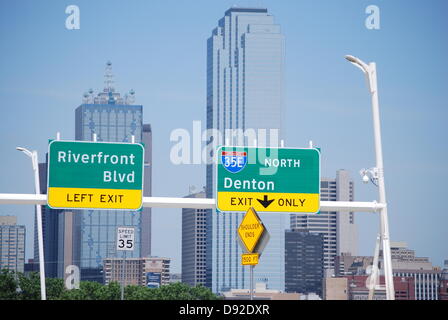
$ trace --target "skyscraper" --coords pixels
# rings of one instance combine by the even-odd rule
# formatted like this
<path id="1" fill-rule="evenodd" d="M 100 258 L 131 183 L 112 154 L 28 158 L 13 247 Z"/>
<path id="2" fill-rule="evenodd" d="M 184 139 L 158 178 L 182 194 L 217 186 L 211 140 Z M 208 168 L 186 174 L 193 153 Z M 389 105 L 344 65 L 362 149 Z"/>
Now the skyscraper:
<path id="1" fill-rule="evenodd" d="M 312 234 L 307 230 L 295 229 L 285 230 L 285 291 L 305 294 L 314 293 L 322 297 L 323 263 L 323 234 Z"/>
<path id="2" fill-rule="evenodd" d="M 231 145 L 254 146 L 256 138 L 258 146 L 278 146 L 282 124 L 283 75 L 284 55 L 284 37 L 281 33 L 279 25 L 275 24 L 273 16 L 268 14 L 267 9 L 253 8 L 233 8 L 227 10 L 207 42 L 207 127 L 209 134 L 207 141 L 210 152 L 210 160 L 214 158 L 214 147 L 226 141 Z M 219 292 L 249 287 L 249 271 L 241 265 L 240 259 L 241 251 L 237 239 L 236 230 L 243 217 L 243 213 L 226 213 L 207 211 L 207 270 L 206 285 L 215 292 Z M 255 282 L 265 282 L 270 289 L 284 290 L 284 264 L 277 261 L 284 261 L 284 229 L 288 227 L 287 215 L 259 214 L 271 236 L 259 264 L 254 270 Z M 206 196 L 210 198 L 214 197 L 215 189 L 213 163 L 208 163 L 206 171 Z M 251 130 L 259 134 L 255 136 L 250 134 Z"/>
<path id="3" fill-rule="evenodd" d="M 205 285 L 206 273 L 206 209 L 183 208 L 182 213 L 182 282 L 186 283 L 192 286 L 200 285 Z M 202 192 L 194 193 L 187 196 L 189 198 L 205 198 L 205 193 L 203 190 Z"/>
<path id="4" fill-rule="evenodd" d="M 327 275 L 334 273 L 334 258 L 343 253 L 349 253 L 354 256 L 357 254 L 357 229 L 354 223 L 354 214 L 351 212 L 319 212 L 321 213 L 311 215 L 305 214 L 291 214 L 291 228 L 298 229 L 306 229 L 313 233 L 323 234 L 324 238 L 324 267 L 327 271 Z M 336 179 L 321 178 L 321 201 L 353 201 L 354 197 L 354 185 L 352 180 L 350 179 L 348 171 L 344 170 L 338 170 L 336 174 Z"/>
<path id="5" fill-rule="evenodd" d="M 17 272 L 24 272 L 25 258 L 25 226 L 21 225 L 17 225 L 17 218 L 14 216 L 0 216 L 0 269 L 8 269 Z"/>
<path id="6" fill-rule="evenodd" d="M 145 153 L 150 147 L 151 132 L 150 127 L 143 128 L 143 105 L 134 105 L 134 91 L 132 90 L 122 98 L 113 85 L 112 65 L 109 61 L 106 66 L 105 81 L 105 88 L 95 97 L 92 90 L 85 94 L 83 103 L 75 110 L 75 139 L 91 141 L 95 133 L 98 141 L 119 142 L 130 142 L 133 135 L 136 143 L 142 142 L 146 137 Z M 75 222 L 80 231 L 80 244 L 78 249 L 80 258 L 81 279 L 103 282 L 102 268 L 103 258 L 116 256 L 115 241 L 117 226 L 135 226 L 136 234 L 135 249 L 128 253 L 128 257 L 137 258 L 144 254 L 150 254 L 150 211 L 144 209 L 139 211 L 93 210 L 80 210 Z M 145 170 L 151 168 L 150 159 L 146 155 L 145 160 Z M 150 182 L 146 181 L 145 188 L 150 187 Z M 147 173 L 145 173 L 145 179 L 150 180 Z M 148 194 L 149 190 L 145 190 L 144 195 Z"/>

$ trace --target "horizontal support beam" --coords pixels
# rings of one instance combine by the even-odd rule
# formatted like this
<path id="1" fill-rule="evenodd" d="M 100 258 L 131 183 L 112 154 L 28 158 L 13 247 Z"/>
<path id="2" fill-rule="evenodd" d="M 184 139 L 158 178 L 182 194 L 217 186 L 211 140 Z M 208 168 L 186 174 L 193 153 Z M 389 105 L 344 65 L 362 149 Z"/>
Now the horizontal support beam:
<path id="1" fill-rule="evenodd" d="M 47 203 L 47 195 L 45 194 L 10 194 L 0 193 L 0 204 L 28 204 L 33 205 L 37 204 L 44 205 Z"/>
<path id="2" fill-rule="evenodd" d="M 183 198 L 161 197 L 143 197 L 143 207 L 174 208 L 184 208 L 207 209 L 215 209 L 216 205 L 215 199 L 207 198 Z M 377 203 L 376 201 L 370 202 L 334 201 L 320 201 L 320 211 L 338 211 L 361 212 L 375 212 L 387 206 L 385 204 Z M 37 204 L 44 205 L 47 203 L 47 194 L 0 194 L 0 204 L 29 204 L 33 205 Z"/>

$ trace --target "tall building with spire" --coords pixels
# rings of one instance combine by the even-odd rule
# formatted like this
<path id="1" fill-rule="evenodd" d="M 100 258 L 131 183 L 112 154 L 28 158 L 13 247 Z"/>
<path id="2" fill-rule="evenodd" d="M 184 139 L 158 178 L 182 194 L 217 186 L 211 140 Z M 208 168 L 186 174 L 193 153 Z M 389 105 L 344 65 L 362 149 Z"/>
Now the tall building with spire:
<path id="1" fill-rule="evenodd" d="M 149 196 L 151 192 L 151 150 L 152 146 L 150 125 L 143 125 L 143 106 L 134 104 L 135 94 L 133 90 L 122 97 L 115 89 L 111 62 L 107 62 L 105 74 L 105 88 L 95 96 L 91 88 L 83 97 L 83 102 L 75 111 L 75 140 L 92 141 L 95 133 L 97 141 L 118 142 L 131 142 L 133 136 L 136 143 L 144 143 L 145 150 L 144 196 Z M 135 250 L 127 253 L 128 258 L 137 258 L 151 255 L 151 213 L 150 209 L 143 209 L 138 211 L 92 210 L 79 210 L 72 220 L 79 240 L 73 243 L 73 256 L 79 257 L 79 264 L 81 272 L 81 280 L 103 281 L 102 267 L 103 259 L 117 257 L 115 241 L 117 226 L 131 226 L 136 228 L 136 235 Z"/>
<path id="2" fill-rule="evenodd" d="M 240 8 L 232 7 L 226 11 L 224 17 L 220 19 L 207 42 L 207 104 L 206 115 L 208 132 L 207 147 L 210 151 L 208 162 L 215 157 L 214 151 L 216 146 L 226 141 L 231 145 L 260 146 L 278 146 L 282 128 L 284 44 L 284 39 L 279 26 L 265 8 Z M 236 231 L 244 214 L 240 213 L 219 212 L 207 210 L 206 285 L 216 292 L 220 292 L 238 289 L 249 288 L 249 270 L 241 265 L 241 249 L 238 244 Z M 264 251 L 259 264 L 254 270 L 255 282 L 265 283 L 269 289 L 284 290 L 284 230 L 289 227 L 288 215 L 261 214 L 259 214 L 271 237 Z M 210 161 L 206 169 L 206 198 L 215 198 L 214 164 Z M 254 136 L 250 132 L 259 134 Z"/>

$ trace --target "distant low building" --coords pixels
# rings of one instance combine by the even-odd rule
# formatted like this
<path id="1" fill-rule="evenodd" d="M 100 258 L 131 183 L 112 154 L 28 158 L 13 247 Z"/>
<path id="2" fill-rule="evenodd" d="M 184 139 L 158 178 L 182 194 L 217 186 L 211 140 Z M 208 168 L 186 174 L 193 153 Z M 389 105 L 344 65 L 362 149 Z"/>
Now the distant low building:
<path id="1" fill-rule="evenodd" d="M 347 276 L 330 278 L 326 278 L 324 283 L 324 296 L 325 300 L 368 300 L 369 290 L 367 284 L 369 280 L 367 275 L 355 275 L 351 276 Z M 401 277 L 393 276 L 395 295 L 395 300 L 415 300 L 414 279 L 411 277 Z M 384 287 L 384 277 L 380 276 L 379 283 L 383 284 L 382 289 L 375 289 L 373 300 L 386 300 L 386 294 Z"/>
<path id="2" fill-rule="evenodd" d="M 302 295 L 298 293 L 288 293 L 282 292 L 278 290 L 273 290 L 267 289 L 266 283 L 256 283 L 255 285 L 253 297 L 254 300 L 300 300 Z M 226 292 L 221 292 L 225 300 L 250 300 L 250 289 L 232 289 Z"/>
<path id="3" fill-rule="evenodd" d="M 120 258 L 107 258 L 103 260 L 104 266 L 103 272 L 104 276 L 104 283 L 107 284 L 114 281 L 127 285 L 136 285 L 145 286 L 153 288 L 162 286 L 170 283 L 170 258 L 150 257 L 144 258 L 128 258 L 124 259 Z"/>
<path id="4" fill-rule="evenodd" d="M 427 257 L 416 257 L 415 251 L 408 248 L 406 242 L 390 242 L 394 281 L 394 285 L 400 288 L 404 286 L 403 281 L 408 281 L 408 286 L 412 286 L 413 293 L 411 295 L 407 289 L 399 290 L 395 286 L 395 299 L 408 299 L 410 296 L 412 300 L 438 300 L 440 291 L 442 271 L 438 268 L 434 267 Z M 353 256 L 349 254 L 343 254 L 335 258 L 335 273 L 337 277 L 363 276 L 367 277 L 370 272 L 370 268 L 373 263 L 373 257 Z M 350 298 L 363 299 L 365 294 L 366 288 L 358 288 L 357 284 L 358 292 L 356 295 L 352 289 Z M 379 251 L 379 262 L 380 274 L 383 275 L 382 260 L 382 250 Z M 378 299 L 385 294 L 380 290 L 375 294 Z M 396 278 L 401 280 L 396 284 Z"/>
<path id="5" fill-rule="evenodd" d="M 323 296 L 325 300 L 348 300 L 348 279 L 345 277 L 328 277 L 324 279 L 323 288 Z"/>
<path id="6" fill-rule="evenodd" d="M 415 294 L 415 300 L 438 300 L 439 288 L 439 278 L 442 271 L 438 268 L 434 267 L 427 257 L 416 257 L 415 251 L 408 248 L 406 242 L 390 242 L 391 250 L 393 274 L 394 276 L 403 277 L 413 277 Z M 382 251 L 380 251 L 380 258 L 382 255 Z"/>
<path id="7" fill-rule="evenodd" d="M 440 276 L 439 295 L 439 300 L 444 300 L 448 301 L 448 260 L 445 260 L 444 263 L 444 267 L 442 271 L 441 272 Z"/>

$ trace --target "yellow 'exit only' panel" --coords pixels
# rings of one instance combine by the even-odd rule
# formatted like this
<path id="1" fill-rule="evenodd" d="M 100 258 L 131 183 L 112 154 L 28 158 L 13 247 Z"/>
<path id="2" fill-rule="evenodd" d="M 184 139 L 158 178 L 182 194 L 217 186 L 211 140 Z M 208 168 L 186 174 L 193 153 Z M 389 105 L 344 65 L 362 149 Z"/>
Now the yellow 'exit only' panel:
<path id="1" fill-rule="evenodd" d="M 68 188 L 50 187 L 48 190 L 48 205 L 52 208 L 87 208 L 110 209 L 139 210 L 142 205 L 142 190 L 110 189 L 75 188 Z"/>
<path id="2" fill-rule="evenodd" d="M 320 194 L 289 193 L 267 193 L 265 194 L 257 192 L 217 192 L 217 208 L 222 211 L 246 211 L 248 207 L 253 207 L 258 212 L 298 212 L 315 213 L 319 211 L 320 205 Z"/>

